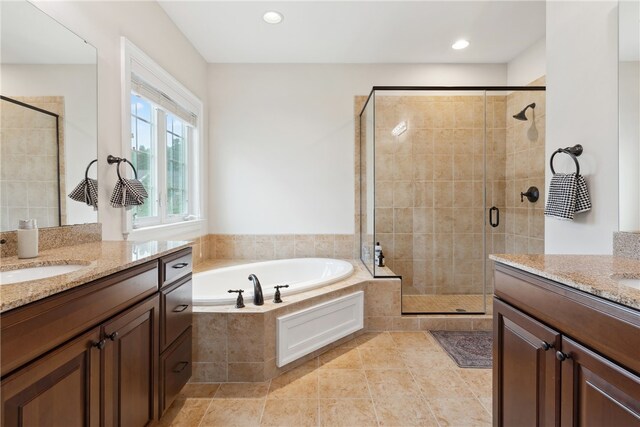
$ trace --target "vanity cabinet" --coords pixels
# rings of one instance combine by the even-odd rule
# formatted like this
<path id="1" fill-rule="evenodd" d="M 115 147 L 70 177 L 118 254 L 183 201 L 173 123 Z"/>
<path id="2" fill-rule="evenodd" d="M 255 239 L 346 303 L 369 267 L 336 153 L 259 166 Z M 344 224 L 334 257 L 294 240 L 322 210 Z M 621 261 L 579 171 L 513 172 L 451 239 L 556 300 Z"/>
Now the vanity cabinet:
<path id="1" fill-rule="evenodd" d="M 496 264 L 495 273 L 494 322 L 493 418 L 495 426 L 640 426 L 640 359 L 638 351 L 640 347 L 640 312 L 621 306 L 505 265 Z"/>
<path id="2" fill-rule="evenodd" d="M 0 334 L 2 379 L 0 389 L 2 408 L 2 426 L 145 426 L 156 420 L 191 376 L 191 248 L 178 252 L 182 263 L 188 262 L 189 266 L 179 269 L 184 272 L 163 288 L 163 268 L 177 257 L 173 254 L 126 270 L 19 308 L 3 313 Z M 170 399 L 164 398 L 167 391 Z"/>

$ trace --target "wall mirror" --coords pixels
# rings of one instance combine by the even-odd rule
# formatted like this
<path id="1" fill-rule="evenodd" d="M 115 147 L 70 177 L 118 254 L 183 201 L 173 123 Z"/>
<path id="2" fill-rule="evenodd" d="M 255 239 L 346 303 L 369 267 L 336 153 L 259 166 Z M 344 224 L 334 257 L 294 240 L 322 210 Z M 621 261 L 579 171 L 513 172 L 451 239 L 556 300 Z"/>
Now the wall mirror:
<path id="1" fill-rule="evenodd" d="M 627 231 L 640 232 L 640 0 L 619 1 L 619 163 L 619 225 L 620 231 Z"/>
<path id="2" fill-rule="evenodd" d="M 0 170 L 0 231 L 16 230 L 19 219 L 34 218 L 40 227 L 46 227 L 97 222 L 97 183 L 96 179 L 97 135 L 97 56 L 95 48 L 27 1 L 0 2 L 1 21 L 0 25 L 1 55 L 0 82 L 0 149 L 1 153 Z"/>

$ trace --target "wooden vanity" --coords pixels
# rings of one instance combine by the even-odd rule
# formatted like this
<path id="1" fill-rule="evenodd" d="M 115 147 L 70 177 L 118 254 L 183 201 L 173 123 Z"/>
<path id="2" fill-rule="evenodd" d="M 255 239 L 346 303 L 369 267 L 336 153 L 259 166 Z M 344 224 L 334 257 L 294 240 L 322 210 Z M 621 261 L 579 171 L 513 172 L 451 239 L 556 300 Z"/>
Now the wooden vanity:
<path id="1" fill-rule="evenodd" d="M 0 326 L 2 426 L 144 426 L 159 418 L 191 376 L 191 274 L 192 270 L 191 247 L 179 250 L 5 312 Z"/>
<path id="2" fill-rule="evenodd" d="M 611 293 L 610 298 L 603 298 L 561 283 L 501 262 L 510 260 L 497 255 L 495 269 L 494 327 L 493 417 L 495 426 L 640 426 L 640 310 L 615 302 L 613 284 L 604 280 L 603 289 Z M 549 268 L 549 258 L 531 261 L 523 260 L 524 266 L 541 262 L 542 268 Z M 621 289 L 618 294 L 634 300 L 632 289 Z M 572 277 L 588 277 L 579 273 Z"/>

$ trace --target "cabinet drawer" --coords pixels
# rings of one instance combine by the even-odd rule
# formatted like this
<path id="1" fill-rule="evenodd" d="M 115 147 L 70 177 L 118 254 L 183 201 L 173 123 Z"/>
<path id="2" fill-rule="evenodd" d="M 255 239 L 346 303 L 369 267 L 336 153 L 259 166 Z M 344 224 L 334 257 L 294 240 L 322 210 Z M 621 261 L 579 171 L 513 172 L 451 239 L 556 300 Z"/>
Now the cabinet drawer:
<path id="1" fill-rule="evenodd" d="M 162 276 L 161 281 L 163 287 L 191 273 L 192 271 L 192 255 L 191 248 L 187 248 L 187 249 L 161 259 L 161 270 Z"/>
<path id="2" fill-rule="evenodd" d="M 192 370 L 192 329 L 188 328 L 171 346 L 161 357 L 161 372 L 162 376 L 161 403 L 161 413 L 163 413 L 171 404 L 182 388 L 188 381 L 191 376 Z"/>
<path id="3" fill-rule="evenodd" d="M 192 324 L 192 282 L 189 277 L 183 281 L 175 285 L 165 289 L 161 292 L 162 304 L 161 308 L 162 310 L 161 347 L 163 350 L 167 347 L 183 332 Z"/>
<path id="4" fill-rule="evenodd" d="M 79 287 L 10 311 L 2 315 L 0 350 L 2 365 L 1 370 L 3 376 L 89 328 L 96 325 L 126 308 L 157 292 L 158 288 L 158 261 L 153 261 Z"/>

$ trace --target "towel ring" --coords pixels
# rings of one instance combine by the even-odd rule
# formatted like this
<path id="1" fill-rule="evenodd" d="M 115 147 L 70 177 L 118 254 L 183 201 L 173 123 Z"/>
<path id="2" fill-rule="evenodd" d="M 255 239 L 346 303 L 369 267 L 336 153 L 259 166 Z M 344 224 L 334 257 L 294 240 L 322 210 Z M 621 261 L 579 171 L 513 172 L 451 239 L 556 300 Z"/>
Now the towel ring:
<path id="1" fill-rule="evenodd" d="M 119 168 L 121 163 L 125 163 L 129 164 L 132 169 L 133 170 L 135 179 L 138 179 L 138 176 L 137 171 L 135 167 L 130 161 L 125 158 L 116 157 L 111 155 L 110 154 L 107 158 L 107 163 L 112 164 L 117 163 L 117 175 L 119 180 L 123 180 L 122 179 Z"/>
<path id="2" fill-rule="evenodd" d="M 88 173 L 91 166 L 95 163 L 97 163 L 97 159 L 93 159 L 88 165 L 85 171 L 85 180 L 88 180 Z"/>
<path id="3" fill-rule="evenodd" d="M 554 176 L 556 173 L 553 166 L 553 161 L 555 156 L 560 153 L 564 153 L 569 155 L 573 160 L 575 164 L 576 168 L 576 175 L 580 175 L 580 166 L 577 157 L 581 155 L 583 151 L 583 147 L 579 144 L 572 147 L 560 148 L 555 151 L 552 155 L 550 159 L 550 168 Z"/>

